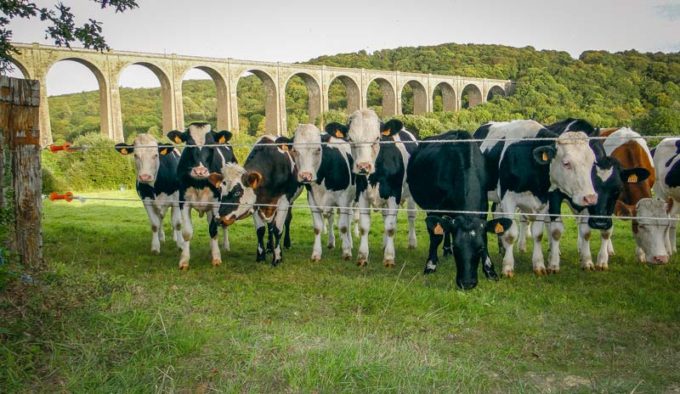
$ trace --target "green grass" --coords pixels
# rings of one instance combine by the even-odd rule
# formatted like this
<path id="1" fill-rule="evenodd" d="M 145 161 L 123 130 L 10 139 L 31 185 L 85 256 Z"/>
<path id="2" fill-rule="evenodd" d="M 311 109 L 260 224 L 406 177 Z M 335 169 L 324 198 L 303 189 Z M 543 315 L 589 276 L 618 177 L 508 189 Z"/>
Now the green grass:
<path id="1" fill-rule="evenodd" d="M 194 218 L 197 235 L 193 241 L 191 268 L 188 272 L 177 271 L 179 253 L 169 240 L 158 257 L 150 254 L 150 232 L 145 214 L 139 203 L 92 202 L 44 203 L 44 249 L 50 269 L 28 285 L 16 279 L 0 295 L 0 391 L 148 392 L 153 391 L 307 392 L 370 391 L 430 392 L 434 391 L 519 392 L 658 392 L 680 390 L 680 264 L 677 257 L 666 267 L 651 267 L 635 262 L 629 223 L 617 221 L 614 242 L 617 253 L 611 260 L 609 272 L 581 272 L 575 251 L 575 225 L 568 220 L 563 246 L 561 274 L 536 278 L 531 271 L 530 254 L 518 254 L 516 277 L 498 282 L 481 280 L 477 289 L 465 293 L 455 289 L 453 260 L 443 260 L 436 275 L 422 276 L 427 244 L 422 217 L 418 221 L 419 248 L 413 251 L 406 249 L 406 217 L 399 216 L 397 268 L 390 271 L 381 265 L 381 219 L 376 214 L 371 235 L 371 258 L 365 270 L 340 259 L 340 250 L 325 251 L 321 263 L 310 263 L 312 234 L 309 210 L 296 208 L 292 233 L 293 247 L 284 253 L 284 263 L 276 268 L 255 262 L 255 234 L 250 218 L 230 228 L 232 251 L 223 253 L 223 266 L 212 268 L 204 219 Z M 495 242 L 491 242 L 492 256 L 500 272 Z M 592 249 L 596 255 L 600 237 L 595 234 Z M 132 197 L 133 192 L 100 195 Z"/>

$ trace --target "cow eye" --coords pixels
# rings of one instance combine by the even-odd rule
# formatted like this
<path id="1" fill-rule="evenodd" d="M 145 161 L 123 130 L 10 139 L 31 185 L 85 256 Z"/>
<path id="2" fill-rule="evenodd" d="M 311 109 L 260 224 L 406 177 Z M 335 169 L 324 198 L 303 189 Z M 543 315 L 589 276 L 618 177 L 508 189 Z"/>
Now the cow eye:
<path id="1" fill-rule="evenodd" d="M 568 169 L 572 169 L 572 164 L 568 161 L 563 161 L 562 163 L 565 168 Z"/>
<path id="2" fill-rule="evenodd" d="M 318 147 L 316 152 L 319 153 L 320 153 L 322 149 L 321 148 L 320 146 L 319 149 Z"/>

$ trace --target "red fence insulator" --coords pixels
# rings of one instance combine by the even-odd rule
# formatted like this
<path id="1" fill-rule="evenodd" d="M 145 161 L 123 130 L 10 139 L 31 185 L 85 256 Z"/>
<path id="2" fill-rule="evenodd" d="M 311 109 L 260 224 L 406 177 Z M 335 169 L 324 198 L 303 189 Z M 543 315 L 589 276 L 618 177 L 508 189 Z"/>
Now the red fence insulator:
<path id="1" fill-rule="evenodd" d="M 49 146 L 49 150 L 53 153 L 55 153 L 61 151 L 70 152 L 74 152 L 78 150 L 78 149 L 72 147 L 71 143 L 66 142 L 62 145 L 57 145 L 53 144 Z"/>
<path id="2" fill-rule="evenodd" d="M 67 202 L 71 202 L 74 198 L 74 196 L 72 192 L 68 192 L 61 194 L 55 192 L 51 192 L 49 196 L 50 201 L 63 200 Z"/>

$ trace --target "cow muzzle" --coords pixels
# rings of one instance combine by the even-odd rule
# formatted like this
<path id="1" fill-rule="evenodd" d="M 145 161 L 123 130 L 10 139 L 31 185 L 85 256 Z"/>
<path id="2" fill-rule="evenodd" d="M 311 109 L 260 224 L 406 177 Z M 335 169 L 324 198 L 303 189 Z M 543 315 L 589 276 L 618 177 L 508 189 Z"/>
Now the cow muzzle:
<path id="1" fill-rule="evenodd" d="M 200 167 L 196 167 L 192 168 L 191 172 L 191 176 L 194 178 L 200 179 L 204 179 L 208 178 L 210 174 L 208 168 L 207 168 L 203 166 L 198 166 Z"/>
<path id="2" fill-rule="evenodd" d="M 667 255 L 656 255 L 658 256 L 653 256 L 653 258 L 651 262 L 653 264 L 667 264 L 669 260 L 669 256 Z"/>
<path id="3" fill-rule="evenodd" d="M 369 162 L 361 162 L 356 164 L 357 173 L 363 175 L 367 175 L 371 173 L 373 167 L 371 163 Z"/>
<path id="4" fill-rule="evenodd" d="M 140 183 L 150 183 L 154 181 L 154 177 L 152 175 L 148 174 L 139 174 L 138 179 Z"/>
<path id="5" fill-rule="evenodd" d="M 590 218 L 588 221 L 588 225 L 593 229 L 600 230 L 604 230 L 608 229 L 612 227 L 612 220 L 610 219 L 598 218 Z"/>
<path id="6" fill-rule="evenodd" d="M 298 181 L 302 183 L 310 183 L 314 181 L 313 177 L 314 178 L 312 173 L 310 172 L 302 172 L 298 173 Z"/>
<path id="7" fill-rule="evenodd" d="M 592 206 L 596 204 L 597 204 L 598 198 L 597 194 L 589 194 L 584 196 L 583 196 L 582 200 L 579 204 L 579 205 L 588 206 Z"/>

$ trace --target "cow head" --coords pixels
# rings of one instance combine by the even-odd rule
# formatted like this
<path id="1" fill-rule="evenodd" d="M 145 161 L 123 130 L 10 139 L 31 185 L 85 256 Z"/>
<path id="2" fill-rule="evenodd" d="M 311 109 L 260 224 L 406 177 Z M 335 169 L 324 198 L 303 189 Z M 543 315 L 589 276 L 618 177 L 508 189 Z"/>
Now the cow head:
<path id="1" fill-rule="evenodd" d="M 325 125 L 325 132 L 331 136 L 339 139 L 348 140 L 348 126 L 344 125 L 337 122 L 333 122 Z"/>
<path id="2" fill-rule="evenodd" d="M 639 260 L 652 264 L 664 264 L 668 263 L 671 252 L 667 243 L 670 227 L 670 218 L 669 214 L 672 204 L 657 198 L 643 198 L 636 204 L 634 212 L 630 212 L 635 218 L 633 221 L 633 233 L 637 247 L 643 252 L 638 254 Z M 676 234 L 670 234 L 672 237 Z"/>
<path id="3" fill-rule="evenodd" d="M 626 184 L 634 184 L 645 181 L 650 175 L 648 170 L 641 168 L 621 169 L 620 165 L 616 159 L 606 156 L 597 161 L 592 171 L 592 178 L 594 186 L 598 196 L 598 200 L 596 204 L 588 207 L 589 214 L 596 216 L 611 216 L 615 211 L 618 199 Z M 611 228 L 612 224 L 611 218 L 591 218 L 588 219 L 588 224 L 591 228 L 602 230 Z"/>
<path id="4" fill-rule="evenodd" d="M 349 141 L 352 143 L 351 147 L 354 164 L 352 171 L 359 175 L 371 175 L 375 170 L 375 162 L 380 149 L 380 121 L 374 110 L 359 110 L 350 115 L 349 119 L 348 132 Z"/>
<path id="5" fill-rule="evenodd" d="M 502 235 L 512 224 L 512 220 L 505 218 L 494 219 L 488 222 L 478 217 L 467 215 L 461 215 L 454 218 L 430 216 L 426 217 L 426 224 L 430 233 L 437 234 L 450 233 L 453 240 L 452 244 L 456 267 L 456 283 L 459 288 L 466 290 L 473 289 L 478 283 L 477 275 L 479 264 L 488 258 L 486 232 Z"/>
<path id="6" fill-rule="evenodd" d="M 211 126 L 207 123 L 193 123 L 183 132 L 175 130 L 168 132 L 167 137 L 176 144 L 186 144 L 182 154 L 181 160 L 188 168 L 189 174 L 193 179 L 204 180 L 208 178 L 210 174 L 211 166 L 213 166 L 216 148 L 212 145 L 221 144 L 225 144 L 232 138 L 232 133 L 226 130 L 218 132 L 211 131 Z"/>
<path id="7" fill-rule="evenodd" d="M 255 190 L 260 186 L 262 179 L 262 175 L 257 172 L 249 172 L 237 164 L 233 163 L 228 163 L 222 169 L 220 173 L 211 173 L 208 178 L 210 182 L 216 189 L 220 191 L 220 200 L 219 215 L 216 219 L 224 226 L 228 226 L 240 219 L 247 217 L 253 212 L 256 201 L 256 197 Z"/>
<path id="8" fill-rule="evenodd" d="M 308 184 L 317 180 L 317 173 L 321 165 L 322 155 L 321 136 L 320 131 L 316 126 L 309 124 L 300 124 L 296 129 L 291 151 L 293 159 L 297 167 L 297 178 L 298 182 Z"/>
<path id="9" fill-rule="evenodd" d="M 173 145 L 159 145 L 155 138 L 148 134 L 140 134 L 135 139 L 132 146 L 124 143 L 120 143 L 115 146 L 116 150 L 123 155 L 133 155 L 135 162 L 137 177 L 137 181 L 140 183 L 154 185 L 160 166 L 160 157 L 172 153 L 174 149 Z"/>
<path id="10" fill-rule="evenodd" d="M 582 206 L 596 205 L 598 197 L 594 189 L 591 174 L 595 160 L 595 156 L 588 142 L 586 134 L 581 132 L 565 132 L 558 137 L 554 145 L 547 145 L 538 147 L 533 150 L 534 157 L 537 162 L 544 165 L 549 164 L 550 168 L 550 175 L 551 189 L 558 189 L 569 197 L 575 205 Z"/>

